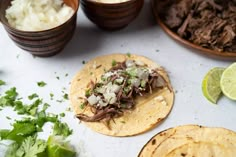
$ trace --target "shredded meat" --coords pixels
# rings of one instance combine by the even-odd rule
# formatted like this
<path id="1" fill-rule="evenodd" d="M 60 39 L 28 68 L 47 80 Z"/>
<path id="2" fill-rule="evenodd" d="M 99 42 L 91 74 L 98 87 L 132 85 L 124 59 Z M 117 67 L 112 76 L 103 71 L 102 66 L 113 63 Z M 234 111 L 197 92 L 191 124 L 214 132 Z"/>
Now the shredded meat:
<path id="1" fill-rule="evenodd" d="M 229 52 L 236 52 L 236 16 L 236 0 L 180 0 L 176 1 L 174 0 L 170 0 L 164 3 L 164 0 L 160 0 L 160 4 L 159 4 L 162 8 L 158 7 L 161 17 L 167 26 L 183 38 L 188 40 L 203 47 L 215 50 L 222 52 L 226 51 Z"/>
<path id="2" fill-rule="evenodd" d="M 120 74 L 124 79 L 118 92 L 116 92 L 116 98 L 117 98 L 116 102 L 112 104 L 108 104 L 107 106 L 94 105 L 90 105 L 87 100 L 85 103 L 91 110 L 93 114 L 92 116 L 89 116 L 83 113 L 77 114 L 76 117 L 83 121 L 90 122 L 104 122 L 107 126 L 109 129 L 109 122 L 114 118 L 122 116 L 124 112 L 135 109 L 135 97 L 138 96 L 142 96 L 148 93 L 152 93 L 155 90 L 157 90 L 166 86 L 171 90 L 163 76 L 159 74 L 158 70 L 160 70 L 161 69 L 157 69 L 155 70 L 151 70 L 153 71 L 149 74 L 148 79 L 146 83 L 146 86 L 142 88 L 133 86 L 130 86 L 128 82 L 128 75 L 126 74 Z M 109 71 L 113 72 L 119 70 L 124 70 L 127 68 L 125 62 L 126 61 L 122 62 L 119 62 L 109 70 Z M 98 87 L 102 86 L 102 83 L 96 83 L 92 81 L 91 80 L 88 86 L 91 90 L 95 90 Z M 118 77 L 118 75 L 112 75 L 106 83 L 110 82 L 114 83 L 114 82 Z M 104 99 L 103 95 L 100 93 L 93 91 L 92 95 L 93 94 L 100 97 Z M 126 93 L 124 89 L 129 86 L 130 88 Z"/>

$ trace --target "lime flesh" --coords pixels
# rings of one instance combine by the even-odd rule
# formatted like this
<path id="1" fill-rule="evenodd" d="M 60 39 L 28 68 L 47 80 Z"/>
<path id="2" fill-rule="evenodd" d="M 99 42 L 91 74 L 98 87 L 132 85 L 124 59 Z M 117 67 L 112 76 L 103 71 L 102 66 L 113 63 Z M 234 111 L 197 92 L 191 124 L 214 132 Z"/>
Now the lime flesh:
<path id="1" fill-rule="evenodd" d="M 231 64 L 228 68 L 226 68 L 222 75 L 220 82 L 220 86 L 222 91 L 225 96 L 233 100 L 236 100 L 236 63 Z"/>
<path id="2" fill-rule="evenodd" d="M 221 94 L 220 82 L 223 71 L 224 73 L 225 68 L 216 67 L 216 68 L 211 69 L 205 76 L 202 82 L 202 91 L 204 96 L 211 102 L 215 104 L 216 104 Z"/>

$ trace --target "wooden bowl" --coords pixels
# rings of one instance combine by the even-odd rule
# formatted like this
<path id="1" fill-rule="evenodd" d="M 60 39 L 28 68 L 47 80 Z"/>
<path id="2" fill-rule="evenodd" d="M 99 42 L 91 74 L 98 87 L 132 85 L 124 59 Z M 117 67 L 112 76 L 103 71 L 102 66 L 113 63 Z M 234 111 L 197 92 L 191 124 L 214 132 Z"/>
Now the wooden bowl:
<path id="1" fill-rule="evenodd" d="M 141 10 L 144 2 L 144 0 L 129 0 L 125 2 L 117 3 L 105 3 L 97 2 L 93 0 L 81 0 L 81 3 L 82 9 L 87 17 L 94 23 L 101 28 L 107 30 L 117 30 L 123 28 L 129 24 L 132 20 L 134 20 Z"/>
<path id="2" fill-rule="evenodd" d="M 16 29 L 10 26 L 5 16 L 5 11 L 11 4 L 11 0 L 5 0 L 0 2 L 1 3 L 0 8 L 0 20 L 2 23 L 10 38 L 14 41 L 16 45 L 24 50 L 28 51 L 35 56 L 46 57 L 52 56 L 58 53 L 62 50 L 72 37 L 76 26 L 77 11 L 79 6 L 79 1 L 77 0 L 64 0 L 65 3 L 69 6 L 73 8 L 75 12 L 74 13 L 71 18 L 61 25 L 51 29 L 40 31 L 24 31 Z"/>
<path id="3" fill-rule="evenodd" d="M 201 46 L 193 43 L 189 41 L 182 38 L 177 34 L 170 29 L 169 28 L 162 20 L 159 15 L 159 11 L 157 6 L 158 4 L 158 0 L 151 0 L 151 5 L 154 16 L 157 22 L 164 31 L 171 37 L 175 40 L 184 45 L 191 48 L 198 50 L 197 52 L 201 53 L 207 56 L 214 58 L 226 60 L 231 60 L 236 61 L 236 52 L 221 52 L 214 50 L 208 49 Z"/>

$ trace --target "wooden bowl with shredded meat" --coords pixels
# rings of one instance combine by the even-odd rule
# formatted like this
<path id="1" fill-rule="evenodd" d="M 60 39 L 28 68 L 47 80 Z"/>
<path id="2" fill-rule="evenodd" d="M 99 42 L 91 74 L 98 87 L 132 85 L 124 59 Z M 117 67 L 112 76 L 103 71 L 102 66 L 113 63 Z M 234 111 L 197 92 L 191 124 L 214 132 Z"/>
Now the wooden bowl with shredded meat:
<path id="1" fill-rule="evenodd" d="M 227 1 L 219 0 L 181 0 L 177 1 L 171 0 L 152 0 L 151 4 L 154 16 L 156 20 L 164 31 L 170 36 L 177 41 L 191 48 L 199 50 L 199 52 L 208 56 L 220 59 L 236 60 L 236 0 L 225 0 Z"/>

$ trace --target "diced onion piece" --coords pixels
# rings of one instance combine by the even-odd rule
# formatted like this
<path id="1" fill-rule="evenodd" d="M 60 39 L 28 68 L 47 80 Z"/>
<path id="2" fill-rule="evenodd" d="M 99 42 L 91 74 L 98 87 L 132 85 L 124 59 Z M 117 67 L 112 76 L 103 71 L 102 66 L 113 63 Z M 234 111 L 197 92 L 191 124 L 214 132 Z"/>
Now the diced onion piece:
<path id="1" fill-rule="evenodd" d="M 140 61 L 141 60 L 137 60 L 135 61 L 136 65 L 143 66 L 145 65 L 144 62 Z"/>
<path id="2" fill-rule="evenodd" d="M 124 80 L 124 77 L 120 77 L 115 80 L 118 84 L 122 84 Z"/>
<path id="3" fill-rule="evenodd" d="M 105 101 L 101 100 L 98 102 L 98 105 L 103 107 L 108 105 L 108 102 L 103 102 Z"/>
<path id="4" fill-rule="evenodd" d="M 133 60 L 126 60 L 125 65 L 126 63 L 126 67 L 131 67 L 135 66 L 135 64 Z"/>
<path id="5" fill-rule="evenodd" d="M 116 93 L 104 93 L 103 95 L 107 103 L 108 102 L 110 104 L 114 104 L 117 100 L 117 98 L 115 94 Z"/>
<path id="6" fill-rule="evenodd" d="M 131 79 L 131 83 L 133 86 L 138 88 L 140 85 L 141 81 L 139 79 L 135 78 L 133 79 Z"/>
<path id="7" fill-rule="evenodd" d="M 163 78 L 162 77 L 158 77 L 156 87 L 161 87 L 165 86 L 165 82 Z"/>
<path id="8" fill-rule="evenodd" d="M 91 105 L 95 105 L 98 101 L 97 97 L 93 94 L 87 98 L 88 103 Z"/>
<path id="9" fill-rule="evenodd" d="M 113 82 L 109 82 L 107 85 L 106 90 L 107 93 L 117 93 L 120 89 L 121 87 L 119 85 L 113 84 L 111 83 Z"/>
<path id="10" fill-rule="evenodd" d="M 149 72 L 148 69 L 144 69 L 138 68 L 137 73 L 137 77 L 138 75 L 139 79 L 146 81 L 147 81 L 149 76 Z"/>

